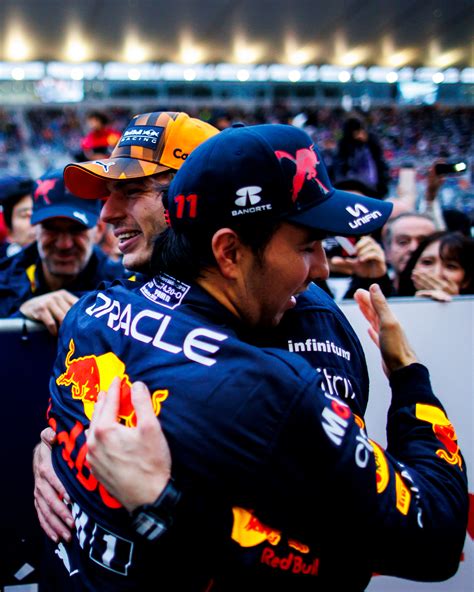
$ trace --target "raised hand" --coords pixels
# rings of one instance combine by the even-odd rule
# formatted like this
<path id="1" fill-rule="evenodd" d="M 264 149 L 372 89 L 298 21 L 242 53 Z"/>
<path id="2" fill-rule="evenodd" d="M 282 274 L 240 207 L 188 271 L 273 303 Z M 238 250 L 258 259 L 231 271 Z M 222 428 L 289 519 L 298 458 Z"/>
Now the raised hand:
<path id="1" fill-rule="evenodd" d="M 417 362 L 416 356 L 407 340 L 400 324 L 390 308 L 385 297 L 377 284 L 372 284 L 369 291 L 360 289 L 356 291 L 354 297 L 358 304 L 361 311 L 369 322 L 369 334 L 373 341 L 380 349 L 382 357 L 384 370 L 387 376 L 396 370 Z"/>

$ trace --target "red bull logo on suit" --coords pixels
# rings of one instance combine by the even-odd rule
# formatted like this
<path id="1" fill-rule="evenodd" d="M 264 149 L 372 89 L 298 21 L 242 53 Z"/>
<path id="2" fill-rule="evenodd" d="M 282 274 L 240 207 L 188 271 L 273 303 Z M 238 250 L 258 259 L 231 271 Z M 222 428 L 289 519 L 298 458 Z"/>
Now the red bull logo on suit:
<path id="1" fill-rule="evenodd" d="M 85 414 L 90 421 L 100 391 L 107 391 L 115 377 L 120 377 L 121 383 L 119 418 L 126 426 L 131 427 L 136 425 L 136 417 L 131 398 L 131 379 L 125 371 L 125 365 L 112 351 L 98 356 L 90 355 L 73 358 L 75 350 L 75 344 L 72 338 L 69 343 L 69 349 L 65 361 L 66 371 L 55 380 L 59 386 L 71 387 L 72 398 L 82 400 Z M 168 390 L 164 389 L 154 390 L 151 396 L 155 413 L 158 417 L 161 410 L 161 403 L 168 397 Z"/>
<path id="2" fill-rule="evenodd" d="M 445 414 L 440 408 L 424 404 L 416 404 L 416 417 L 421 420 L 432 424 L 432 428 L 437 438 L 444 447 L 437 450 L 436 454 L 450 464 L 457 465 L 462 469 L 462 461 L 459 447 L 457 443 L 457 436 L 453 426 Z"/>

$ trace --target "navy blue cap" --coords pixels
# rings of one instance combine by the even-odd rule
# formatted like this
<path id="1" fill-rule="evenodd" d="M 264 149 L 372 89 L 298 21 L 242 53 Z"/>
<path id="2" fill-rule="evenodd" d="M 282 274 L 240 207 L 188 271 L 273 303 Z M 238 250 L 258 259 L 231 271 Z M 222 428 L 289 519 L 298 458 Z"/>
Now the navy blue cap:
<path id="1" fill-rule="evenodd" d="M 95 199 L 85 200 L 75 196 L 68 190 L 65 187 L 63 176 L 63 169 L 56 169 L 46 173 L 35 182 L 33 192 L 33 208 L 31 220 L 31 224 L 37 224 L 45 220 L 58 217 L 71 219 L 76 221 L 88 228 L 94 227 L 97 223 L 99 219 L 102 204 L 101 200 Z"/>
<path id="2" fill-rule="evenodd" d="M 270 218 L 290 222 L 336 235 L 356 236 L 368 234 L 383 226 L 392 211 L 393 204 L 335 189 L 331 184 L 319 150 L 310 137 L 302 130 L 289 125 L 266 124 L 246 127 L 231 127 L 207 140 L 191 153 L 171 183 L 168 196 L 169 221 L 173 229 L 178 232 L 201 228 L 211 230 L 222 227 L 231 220 L 248 219 L 256 222 Z"/>
<path id="3" fill-rule="evenodd" d="M 0 204 L 6 203 L 6 201 L 18 199 L 31 193 L 33 188 L 33 180 L 26 176 L 20 175 L 4 174 L 0 176 Z"/>

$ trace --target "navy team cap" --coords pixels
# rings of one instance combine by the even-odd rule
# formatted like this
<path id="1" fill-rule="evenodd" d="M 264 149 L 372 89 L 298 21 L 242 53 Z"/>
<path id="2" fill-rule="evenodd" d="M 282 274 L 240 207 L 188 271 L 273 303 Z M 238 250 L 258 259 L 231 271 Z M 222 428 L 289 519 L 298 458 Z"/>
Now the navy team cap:
<path id="1" fill-rule="evenodd" d="M 305 132 L 293 126 L 278 124 L 267 124 L 245 127 L 230 127 L 204 142 L 191 153 L 171 183 L 168 196 L 169 222 L 176 232 L 197 229 L 216 230 L 231 221 L 248 219 L 256 223 L 271 218 L 297 224 L 331 234 L 355 236 L 368 234 L 380 228 L 387 220 L 392 210 L 391 203 L 335 189 L 331 184 L 318 148 Z"/>
<path id="2" fill-rule="evenodd" d="M 35 225 L 48 219 L 55 218 L 68 218 L 76 221 L 88 228 L 93 228 L 98 222 L 102 205 L 102 201 L 97 199 L 93 200 L 84 200 L 72 194 L 65 186 L 63 176 L 63 169 L 55 169 L 46 173 L 35 181 L 33 189 L 33 207 L 31 219 L 31 224 Z"/>

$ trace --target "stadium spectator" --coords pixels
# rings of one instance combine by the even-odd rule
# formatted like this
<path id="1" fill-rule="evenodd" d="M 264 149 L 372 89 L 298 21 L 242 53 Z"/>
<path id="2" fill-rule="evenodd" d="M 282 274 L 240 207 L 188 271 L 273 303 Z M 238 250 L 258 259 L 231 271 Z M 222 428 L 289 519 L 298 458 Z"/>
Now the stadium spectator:
<path id="1" fill-rule="evenodd" d="M 99 200 L 84 201 L 64 189 L 63 171 L 59 169 L 47 173 L 35 182 L 33 194 L 34 199 L 31 223 L 36 226 L 36 241 L 11 258 L 4 259 L 0 265 L 0 317 L 19 316 L 42 322 L 52 334 L 56 335 L 64 316 L 82 293 L 96 288 L 101 280 L 110 280 L 125 275 L 121 264 L 110 261 L 95 244 L 98 233 L 98 224 L 101 205 Z"/>
<path id="2" fill-rule="evenodd" d="M 462 294 L 474 294 L 474 239 L 455 232 L 436 232 L 424 239 L 410 257 L 400 277 L 399 296 L 422 296 L 444 301 L 449 301 L 452 296 Z"/>
<path id="3" fill-rule="evenodd" d="M 391 279 L 396 292 L 398 288 L 400 275 L 406 265 L 408 260 L 423 239 L 436 231 L 435 224 L 429 216 L 413 212 L 405 212 L 396 217 L 390 219 L 384 227 L 382 231 L 382 235 L 383 245 L 387 262 L 391 268 L 390 271 Z"/>
<path id="4" fill-rule="evenodd" d="M 32 196 L 33 182 L 29 177 L 9 175 L 0 177 L 0 204 L 2 208 L 4 222 L 7 228 L 7 233 L 6 240 L 0 246 L 0 258 L 7 256 L 11 256 L 17 253 L 24 247 L 34 241 L 35 237 L 35 232 L 33 227 L 30 222 L 32 210 Z"/>
<path id="5" fill-rule="evenodd" d="M 368 131 L 360 119 L 351 116 L 344 124 L 342 137 L 338 144 L 334 167 L 335 181 L 351 178 L 357 179 L 374 190 L 376 197 L 383 198 L 388 194 L 389 173 L 388 166 L 384 159 L 383 153 L 379 143 L 374 134 Z"/>
<path id="6" fill-rule="evenodd" d="M 318 550 L 319 559 L 312 564 L 321 588 L 364 589 L 374 570 L 419 579 L 445 579 L 457 569 L 466 529 L 468 496 L 462 458 L 452 464 L 435 453 L 440 444 L 431 419 L 434 407 L 443 418 L 445 413 L 431 391 L 426 370 L 419 366 L 377 287 L 359 296 L 376 338 L 380 340 L 394 391 L 388 444 L 401 455 L 406 470 L 400 475 L 400 466 L 391 455 L 375 451 L 346 405 L 321 390 L 318 375 L 299 358 L 279 350 L 261 350 L 240 341 L 237 335 L 250 329 L 277 325 L 285 311 L 295 306 L 295 295 L 307 288 L 312 276 L 327 275 L 327 265 L 320 241 L 322 230 L 343 234 L 351 220 L 343 207 L 362 202 L 369 211 L 378 206 L 384 213 L 371 226 L 382 223 L 391 210 L 365 198 L 326 193 L 329 184 L 322 164 L 317 167 L 317 181 L 308 175 L 294 197 L 295 166 L 280 161 L 301 150 L 312 150 L 310 137 L 288 125 L 226 130 L 196 150 L 173 180 L 168 201 L 171 227 L 161 238 L 156 263 L 163 272 L 141 288 L 131 289 L 121 284 L 83 299 L 64 323 L 52 390 L 51 420 L 64 436 L 74 429 L 74 448 L 86 452 L 86 437 L 82 429 L 90 425 L 91 403 L 71 396 L 72 360 L 93 359 L 98 367 L 102 351 L 112 353 L 126 364 L 127 372 L 161 387 L 153 393 L 154 409 L 146 392 L 136 390 L 130 403 L 130 386 L 119 380 L 99 412 L 91 427 L 88 456 L 94 466 L 103 443 L 113 430 L 116 444 L 133 441 L 142 453 L 133 460 L 140 479 L 123 479 L 124 458 L 120 455 L 101 472 L 101 482 L 120 495 L 131 517 L 101 484 L 77 478 L 79 467 L 63 453 L 64 443 L 54 450 L 55 465 L 69 491 L 81 529 L 68 546 L 50 557 L 57 567 L 50 570 L 71 583 L 65 565 L 72 568 L 77 589 L 141 587 L 159 567 L 160 577 L 181 589 L 199 588 L 220 564 L 234 506 L 250 507 L 283 536 L 295 537 Z M 166 483 L 155 477 L 159 410 L 172 444 L 174 473 L 202 504 L 201 512 L 190 512 L 161 543 L 159 556 L 145 545 L 167 530 L 169 511 L 154 519 L 151 504 Z M 264 209 L 252 209 L 247 217 L 234 217 L 236 192 L 241 185 L 259 188 Z M 116 332 L 110 329 L 119 311 L 101 319 L 106 301 L 139 315 L 140 324 L 119 321 Z M 147 334 L 164 315 L 149 307 L 151 302 L 166 309 L 166 342 L 160 328 L 155 339 Z M 406 488 L 405 500 L 412 485 L 417 501 L 397 508 L 401 486 Z M 377 488 L 377 459 L 390 476 L 382 490 Z M 233 533 L 245 547 L 244 520 L 238 521 Z M 164 505 L 178 501 L 174 488 L 169 487 Z M 138 428 L 133 431 L 116 423 L 118 415 Z M 340 531 L 347 546 L 341 571 Z M 111 542 L 114 555 L 96 553 Z M 242 574 L 228 572 L 229 582 Z M 184 554 L 188 569 L 179 569 Z M 165 274 L 178 272 L 179 280 Z"/>
<path id="7" fill-rule="evenodd" d="M 88 133 L 81 142 L 81 146 L 86 160 L 101 159 L 109 157 L 121 135 L 119 131 L 110 126 L 110 122 L 108 116 L 104 113 L 100 111 L 91 111 L 87 116 L 87 125 L 89 129 Z"/>

